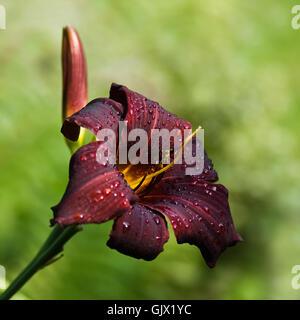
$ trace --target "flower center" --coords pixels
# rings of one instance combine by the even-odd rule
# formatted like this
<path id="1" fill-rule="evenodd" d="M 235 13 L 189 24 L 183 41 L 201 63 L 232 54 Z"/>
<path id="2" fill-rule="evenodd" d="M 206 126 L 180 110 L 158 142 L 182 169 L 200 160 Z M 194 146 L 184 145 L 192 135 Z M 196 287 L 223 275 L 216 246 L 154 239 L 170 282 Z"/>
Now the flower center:
<path id="1" fill-rule="evenodd" d="M 149 186 L 153 184 L 158 177 L 160 175 L 172 167 L 178 160 L 181 156 L 187 143 L 194 137 L 201 128 L 199 127 L 186 138 L 182 146 L 177 153 L 173 161 L 169 164 L 164 166 L 162 163 L 158 164 L 150 165 L 143 165 L 139 164 L 135 165 L 130 164 L 126 166 L 119 165 L 119 170 L 124 174 L 124 178 L 130 187 L 138 194 L 145 190 Z M 168 153 L 171 153 L 170 149 Z"/>

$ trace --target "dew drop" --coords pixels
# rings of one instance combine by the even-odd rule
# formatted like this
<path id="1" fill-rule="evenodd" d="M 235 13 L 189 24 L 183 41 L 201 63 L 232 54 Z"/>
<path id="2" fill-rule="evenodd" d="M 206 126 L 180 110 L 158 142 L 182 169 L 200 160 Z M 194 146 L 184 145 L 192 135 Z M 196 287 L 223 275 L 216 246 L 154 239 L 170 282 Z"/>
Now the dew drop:
<path id="1" fill-rule="evenodd" d="M 74 216 L 73 216 L 76 221 L 81 221 L 84 217 L 85 216 L 81 213 L 75 213 Z"/>
<path id="2" fill-rule="evenodd" d="M 160 224 L 160 219 L 157 217 L 155 217 L 154 220 L 157 225 Z"/>
<path id="3" fill-rule="evenodd" d="M 103 200 L 104 196 L 103 198 L 103 195 L 102 195 L 100 190 L 93 192 L 91 196 L 92 200 L 92 201 L 97 202 L 101 200 Z"/>
<path id="4" fill-rule="evenodd" d="M 221 223 L 218 225 L 220 229 L 220 232 L 224 233 L 225 232 L 225 228 L 223 224 Z"/>
<path id="5" fill-rule="evenodd" d="M 130 228 L 130 224 L 128 222 L 124 221 L 122 225 L 122 228 L 123 232 L 127 232 Z"/>
<path id="6" fill-rule="evenodd" d="M 205 205 L 202 209 L 205 211 L 203 212 L 209 213 L 210 211 L 210 209 L 206 206 Z"/>
<path id="7" fill-rule="evenodd" d="M 111 191 L 111 189 L 109 188 L 105 188 L 103 191 L 105 195 L 109 195 Z"/>

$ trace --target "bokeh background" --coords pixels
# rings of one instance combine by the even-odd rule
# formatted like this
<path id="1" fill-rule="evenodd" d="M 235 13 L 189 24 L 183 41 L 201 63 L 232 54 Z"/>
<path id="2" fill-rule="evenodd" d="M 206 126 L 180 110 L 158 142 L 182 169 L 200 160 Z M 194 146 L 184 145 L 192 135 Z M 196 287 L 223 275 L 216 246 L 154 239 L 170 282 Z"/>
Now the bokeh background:
<path id="1" fill-rule="evenodd" d="M 66 0 L 39 1 L 1 0 L 7 11 L 7 29 L 0 33 L 0 264 L 6 267 L 9 283 L 31 259 L 49 233 L 50 207 L 59 201 L 67 183 L 69 152 L 60 133 L 61 121 L 61 73 L 60 56 L 62 27 L 70 23 L 78 29 L 85 47 L 89 71 L 89 99 L 107 95 L 111 82 L 121 83 L 159 102 L 173 112 L 205 128 L 205 145 L 223 184 L 230 190 L 230 202 L 235 223 L 245 242 L 225 251 L 214 270 L 206 266 L 198 249 L 187 244 L 177 245 L 173 235 L 158 258 L 151 262 L 139 261 L 107 248 L 106 243 L 112 223 L 87 226 L 66 245 L 64 258 L 41 271 L 25 285 L 17 297 L 29 299 L 299 299 L 300 292 L 291 288 L 292 267 L 300 263 L 300 165 L 299 161 L 300 77 L 300 31 L 291 28 L 291 9 L 298 1 L 264 0 L 243 1 L 237 0 L 151 0 L 80 0 L 76 1 Z"/>

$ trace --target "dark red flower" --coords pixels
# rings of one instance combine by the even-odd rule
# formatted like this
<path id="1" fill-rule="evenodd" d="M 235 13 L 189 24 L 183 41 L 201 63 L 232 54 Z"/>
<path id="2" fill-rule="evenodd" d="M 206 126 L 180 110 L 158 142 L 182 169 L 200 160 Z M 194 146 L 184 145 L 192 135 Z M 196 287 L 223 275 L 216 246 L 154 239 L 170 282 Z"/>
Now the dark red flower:
<path id="1" fill-rule="evenodd" d="M 148 165 L 100 165 L 96 159 L 96 151 L 103 142 L 97 141 L 81 147 L 72 157 L 70 162 L 69 183 L 62 199 L 58 205 L 52 208 L 54 213 L 52 224 L 59 223 L 62 227 L 74 224 L 101 223 L 114 218 L 114 225 L 107 243 L 109 247 L 136 258 L 152 260 L 163 250 L 163 246 L 168 240 L 169 234 L 165 217 L 170 221 L 178 243 L 187 243 L 195 245 L 199 248 L 206 262 L 210 267 L 214 267 L 219 256 L 225 248 L 243 240 L 235 230 L 230 211 L 227 190 L 222 184 L 214 184 L 219 179 L 211 161 L 205 153 L 204 166 L 203 172 L 197 176 L 184 175 L 186 164 L 175 164 L 167 170 L 148 180 L 140 186 L 135 183 L 158 168 Z M 165 110 L 157 103 L 123 86 L 112 84 L 109 99 L 96 99 L 92 101 L 85 107 L 65 120 L 61 131 L 69 140 L 76 141 L 81 127 L 88 129 L 96 135 L 98 131 L 104 128 L 111 128 L 117 133 L 119 120 L 127 121 L 128 130 L 139 128 L 146 130 L 151 140 L 151 129 L 192 128 L 190 123 Z"/>

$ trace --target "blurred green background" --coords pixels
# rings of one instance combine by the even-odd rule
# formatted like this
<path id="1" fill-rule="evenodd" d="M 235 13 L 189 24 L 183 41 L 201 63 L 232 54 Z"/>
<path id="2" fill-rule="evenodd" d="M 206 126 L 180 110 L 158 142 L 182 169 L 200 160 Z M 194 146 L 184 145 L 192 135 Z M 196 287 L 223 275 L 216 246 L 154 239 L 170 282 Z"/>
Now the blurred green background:
<path id="1" fill-rule="evenodd" d="M 63 259 L 41 271 L 21 290 L 21 298 L 34 299 L 299 299 L 300 292 L 291 288 L 292 267 L 300 263 L 300 180 L 299 145 L 300 93 L 299 86 L 300 64 L 300 32 L 291 28 L 291 9 L 298 1 L 266 0 L 241 1 L 237 0 L 151 0 L 118 1 L 114 0 L 63 0 L 41 1 L 1 0 L 7 11 L 7 29 L 0 32 L 0 264 L 6 266 L 8 282 L 12 280 L 31 259 L 49 233 L 50 207 L 60 200 L 67 182 L 69 152 L 60 133 L 61 121 L 61 74 L 60 55 L 62 26 L 72 24 L 79 31 L 85 48 L 89 71 L 89 99 L 107 95 L 111 82 L 121 83 L 159 102 L 173 112 L 205 128 L 205 145 L 223 184 L 229 189 L 232 213 L 237 229 L 246 241 L 225 251 L 214 270 L 206 266 L 198 249 L 187 244 L 177 245 L 173 235 L 158 258 L 151 262 L 139 261 L 107 248 L 106 243 L 112 224 L 88 225 L 66 245 Z"/>

